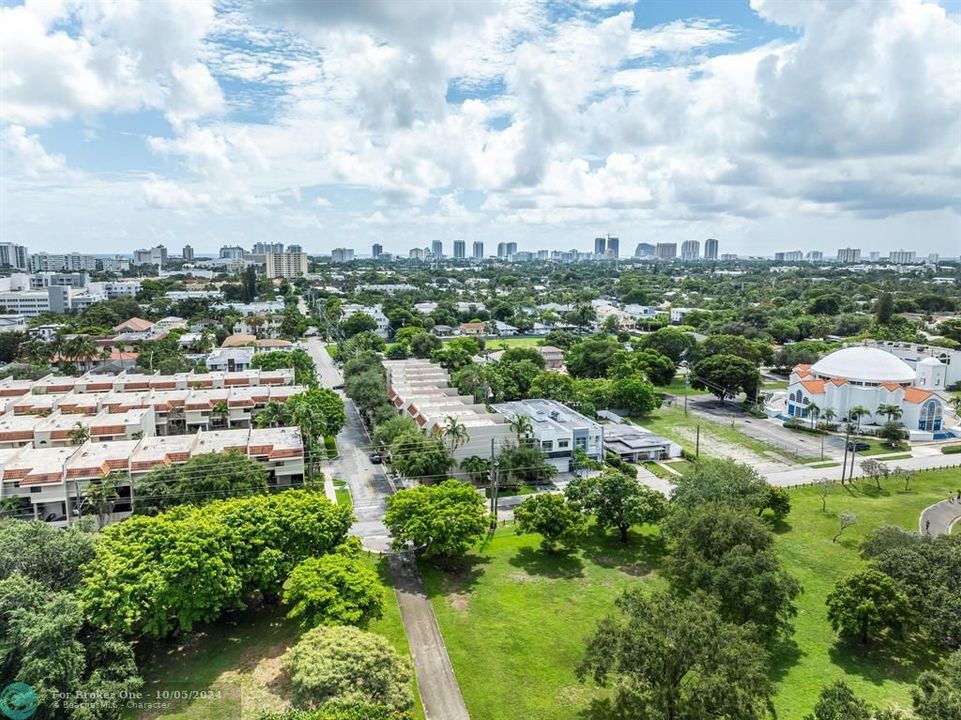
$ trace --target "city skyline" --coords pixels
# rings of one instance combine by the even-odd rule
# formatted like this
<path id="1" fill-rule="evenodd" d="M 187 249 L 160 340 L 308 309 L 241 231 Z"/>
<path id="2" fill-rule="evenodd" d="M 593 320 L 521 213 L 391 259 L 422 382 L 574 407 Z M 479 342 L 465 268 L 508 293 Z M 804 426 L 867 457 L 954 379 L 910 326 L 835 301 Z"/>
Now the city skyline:
<path id="1" fill-rule="evenodd" d="M 343 244 L 411 249 L 436 239 L 514 243 L 531 251 L 561 247 L 584 248 L 598 230 L 620 237 L 622 257 L 639 242 L 673 243 L 717 237 L 728 254 L 771 254 L 771 248 L 862 246 L 886 253 L 921 243 L 925 252 L 955 255 L 961 242 L 961 210 L 957 182 L 961 125 L 961 3 L 912 0 L 897 3 L 657 2 L 480 2 L 461 5 L 377 0 L 332 10 L 333 4 L 273 2 L 227 5 L 198 1 L 107 6 L 89 3 L 11 5 L 0 8 L 0 36 L 5 72 L 0 79 L 0 239 L 56 253 L 77 249 L 108 254 L 161 244 L 174 248 L 281 242 L 324 254 Z"/>

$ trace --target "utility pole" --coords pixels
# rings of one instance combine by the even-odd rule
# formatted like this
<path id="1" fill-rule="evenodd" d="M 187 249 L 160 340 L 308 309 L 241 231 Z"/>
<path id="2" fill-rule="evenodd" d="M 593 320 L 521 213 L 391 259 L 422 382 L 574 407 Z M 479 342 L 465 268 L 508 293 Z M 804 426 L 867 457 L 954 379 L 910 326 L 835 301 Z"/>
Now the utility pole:
<path id="1" fill-rule="evenodd" d="M 496 487 L 497 483 L 496 478 L 496 464 L 494 444 L 494 438 L 491 438 L 491 454 L 489 471 L 490 485 L 489 496 L 490 494 L 490 509 L 491 521 L 490 528 L 492 531 L 496 529 L 497 525 Z"/>
<path id="2" fill-rule="evenodd" d="M 689 376 L 686 372 L 684 376 L 685 381 L 684 394 L 684 412 L 685 418 L 688 414 L 688 388 Z"/>
<path id="3" fill-rule="evenodd" d="M 696 426 L 696 447 L 695 458 L 699 460 L 699 445 L 700 431 L 700 427 L 699 422 Z"/>
<path id="4" fill-rule="evenodd" d="M 845 440 L 844 453 L 842 468 L 841 484 L 844 484 L 847 467 L 848 447 L 850 434 L 849 429 L 846 428 Z"/>

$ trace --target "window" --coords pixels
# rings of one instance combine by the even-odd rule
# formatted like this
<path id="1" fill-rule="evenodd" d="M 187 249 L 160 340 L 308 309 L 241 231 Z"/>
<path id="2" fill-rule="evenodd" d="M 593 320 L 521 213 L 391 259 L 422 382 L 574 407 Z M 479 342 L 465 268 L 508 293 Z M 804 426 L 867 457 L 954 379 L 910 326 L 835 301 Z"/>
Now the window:
<path id="1" fill-rule="evenodd" d="M 940 431 L 942 424 L 942 412 L 941 405 L 938 401 L 931 399 L 924 404 L 921 409 L 918 428 L 922 431 L 933 432 Z"/>
<path id="2" fill-rule="evenodd" d="M 569 440 L 567 439 L 559 439 L 558 442 L 558 448 L 561 449 L 565 449 L 569 447 Z"/>
<path id="3" fill-rule="evenodd" d="M 553 448 L 553 441 L 549 440 L 541 441 L 541 449 L 544 451 L 551 451 Z"/>

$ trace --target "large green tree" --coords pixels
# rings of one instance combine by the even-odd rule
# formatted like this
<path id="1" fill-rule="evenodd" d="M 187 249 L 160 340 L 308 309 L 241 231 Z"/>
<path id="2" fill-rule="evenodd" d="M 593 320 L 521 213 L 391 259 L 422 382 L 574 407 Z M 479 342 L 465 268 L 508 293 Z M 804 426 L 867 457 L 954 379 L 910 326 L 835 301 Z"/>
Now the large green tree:
<path id="1" fill-rule="evenodd" d="M 608 336 L 593 336 L 575 344 L 566 354 L 566 366 L 570 374 L 576 378 L 601 378 L 606 376 L 609 370 L 614 364 L 618 354 L 623 348 L 617 340 Z"/>
<path id="2" fill-rule="evenodd" d="M 733 397 L 742 392 L 746 395 L 748 401 L 752 401 L 756 398 L 760 385 L 760 374 L 755 363 L 735 355 L 725 354 L 717 354 L 701 360 L 694 365 L 690 378 L 692 387 L 707 390 L 721 399 Z"/>
<path id="3" fill-rule="evenodd" d="M 607 470 L 601 474 L 592 476 L 576 476 L 564 490 L 567 497 L 582 504 L 587 511 L 594 515 L 599 526 L 618 531 L 621 542 L 627 543 L 630 528 L 636 525 L 661 522 L 667 511 L 667 502 L 663 495 L 639 483 L 636 479 L 615 470 Z"/>
<path id="4" fill-rule="evenodd" d="M 768 675 L 768 656 L 747 628 L 724 622 L 709 597 L 679 598 L 665 592 L 648 593 L 636 587 L 630 589 L 615 602 L 619 612 L 602 620 L 589 640 L 586 655 L 576 671 L 582 680 L 589 676 L 601 685 L 613 684 L 612 708 L 614 717 L 674 720 L 700 720 L 704 718 L 736 718 L 740 720 L 760 720 L 765 717 L 774 690 Z"/>
<path id="5" fill-rule="evenodd" d="M 355 625 L 364 627 L 372 620 L 380 618 L 383 613 L 385 592 L 376 572 L 357 557 L 344 552 L 339 552 L 305 559 L 292 570 L 283 587 L 283 602 L 290 606 L 288 617 L 299 618 L 307 625 Z"/>
<path id="6" fill-rule="evenodd" d="M 410 689 L 412 671 L 408 661 L 398 655 L 384 637 L 349 626 L 319 626 L 307 632 L 283 657 L 283 663 L 288 672 L 297 706 L 308 709 L 320 708 L 329 702 L 351 703 L 372 703 L 386 706 L 394 710 L 407 710 L 413 706 L 413 699 Z"/>
<path id="7" fill-rule="evenodd" d="M 199 505 L 224 498 L 263 493 L 267 490 L 267 474 L 261 463 L 235 450 L 229 450 L 221 454 L 210 453 L 196 456 L 179 465 L 159 465 L 148 472 L 143 478 L 136 482 L 134 493 L 134 508 L 137 513 L 154 514 L 178 505 L 189 503 Z"/>
<path id="8" fill-rule="evenodd" d="M 441 439 L 433 436 L 424 436 L 418 431 L 413 432 L 405 432 L 395 437 L 390 446 L 392 468 L 405 477 L 432 483 L 443 480 L 453 464 L 453 459 Z"/>
<path id="9" fill-rule="evenodd" d="M 856 639 L 862 644 L 868 644 L 872 636 L 886 629 L 901 629 L 910 617 L 911 609 L 908 598 L 888 575 L 873 568 L 868 568 L 838 582 L 827 598 L 828 616 L 833 628 L 841 637 Z"/>
<path id="10" fill-rule="evenodd" d="M 197 622 L 216 620 L 225 611 L 244 607 L 247 599 L 257 593 L 276 597 L 293 567 L 306 558 L 330 552 L 342 543 L 353 518 L 348 507 L 331 504 L 323 494 L 305 490 L 290 490 L 283 493 L 215 501 L 203 507 L 183 505 L 154 516 L 138 516 L 103 529 L 97 536 L 95 558 L 85 566 L 80 598 L 84 611 L 95 626 L 114 629 L 128 636 L 161 637 L 178 628 L 189 630 Z"/>
<path id="11" fill-rule="evenodd" d="M 692 471 L 676 480 L 671 502 L 676 506 L 693 509 L 706 504 L 719 503 L 745 509 L 759 509 L 766 506 L 768 498 L 768 485 L 755 469 L 749 465 L 728 459 L 704 459 L 698 461 Z"/>
<path id="12" fill-rule="evenodd" d="M 289 368 L 294 370 L 296 384 L 312 387 L 317 385 L 316 371 L 313 360 L 305 350 L 299 349 L 292 350 L 264 352 L 255 354 L 251 363 L 252 367 L 267 370 L 275 370 L 283 368 Z"/>
<path id="13" fill-rule="evenodd" d="M 483 536 L 487 528 L 487 517 L 484 500 L 471 486 L 455 480 L 448 480 L 437 485 L 417 487 L 399 491 L 388 498 L 384 522 L 394 539 L 394 547 L 401 548 L 410 543 L 425 556 L 452 557 L 463 555 Z"/>
<path id="14" fill-rule="evenodd" d="M 642 347 L 653 350 L 669 358 L 676 364 L 685 358 L 687 354 L 693 351 L 696 345 L 696 341 L 693 335 L 689 333 L 674 327 L 665 327 L 643 337 L 641 341 Z"/>
<path id="15" fill-rule="evenodd" d="M 719 612 L 725 620 L 739 624 L 752 623 L 768 638 L 789 629 L 791 618 L 797 613 L 793 601 L 800 592 L 800 586 L 783 568 L 774 548 L 772 534 L 753 513 L 723 505 L 706 506 L 674 512 L 664 528 L 673 545 L 665 570 L 675 589 L 686 594 L 708 592 L 717 597 Z"/>
<path id="16" fill-rule="evenodd" d="M 513 510 L 517 534 L 536 533 L 542 535 L 541 548 L 548 553 L 556 552 L 559 545 L 573 546 L 586 530 L 586 518 L 582 512 L 579 503 L 567 500 L 563 495 L 549 493 L 541 493 L 528 498 Z"/>
<path id="17" fill-rule="evenodd" d="M 914 711 L 921 720 L 956 720 L 961 717 L 961 650 L 957 650 L 945 658 L 938 668 L 925 671 L 919 675 L 916 685 L 912 692 Z"/>

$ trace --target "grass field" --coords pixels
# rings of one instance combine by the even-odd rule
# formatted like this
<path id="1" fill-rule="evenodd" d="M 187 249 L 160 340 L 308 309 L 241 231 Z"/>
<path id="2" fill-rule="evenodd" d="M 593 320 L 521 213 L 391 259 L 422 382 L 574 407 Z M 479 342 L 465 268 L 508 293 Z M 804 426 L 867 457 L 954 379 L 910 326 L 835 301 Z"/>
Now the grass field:
<path id="1" fill-rule="evenodd" d="M 614 598 L 625 588 L 635 583 L 661 584 L 658 571 L 665 551 L 655 532 L 635 536 L 625 548 L 612 537 L 593 534 L 571 555 L 548 556 L 540 551 L 538 536 L 517 536 L 507 527 L 477 549 L 463 569 L 449 572 L 425 565 L 422 572 L 471 715 L 476 720 L 512 720 L 520 717 L 541 720 L 580 720 L 589 701 L 599 690 L 577 682 L 574 670 L 584 651 L 584 641 L 598 620 L 611 610 Z M 870 703 L 908 705 L 910 686 L 919 671 L 930 666 L 933 658 L 912 648 L 879 646 L 869 651 L 838 645 L 826 617 L 825 599 L 835 582 L 861 567 L 857 544 L 877 525 L 889 522 L 916 529 L 920 511 L 956 486 L 956 470 L 919 475 L 908 495 L 898 492 L 901 483 L 888 483 L 885 492 L 877 495 L 866 482 L 852 492 L 837 487 L 827 499 L 827 512 L 821 513 L 821 501 L 813 487 L 792 491 L 793 510 L 786 524 L 778 528 L 776 542 L 787 569 L 803 584 L 793 636 L 776 649 L 771 674 L 779 687 L 775 704 L 780 720 L 799 720 L 810 711 L 820 687 L 842 677 Z M 855 512 L 860 521 L 832 544 L 839 512 Z"/>
<path id="2" fill-rule="evenodd" d="M 144 694 L 187 690 L 220 693 L 219 698 L 179 702 L 166 709 L 145 711 L 127 716 L 139 720 L 253 720 L 266 711 L 281 711 L 289 708 L 290 691 L 281 664 L 281 656 L 301 635 L 302 629 L 297 621 L 287 620 L 282 607 L 272 606 L 258 610 L 239 613 L 230 622 L 224 621 L 199 628 L 177 642 L 160 643 L 152 649 L 150 656 L 140 665 L 145 682 Z M 375 557 L 369 561 L 378 571 L 388 590 L 384 617 L 370 625 L 368 630 L 385 636 L 400 654 L 411 657 L 395 596 L 389 588 L 386 562 Z M 424 718 L 415 684 L 411 684 L 416 703 L 415 718 Z"/>
<path id="3" fill-rule="evenodd" d="M 352 507 L 352 498 L 349 489 L 344 481 L 334 481 L 334 485 L 337 504 L 340 505 L 345 505 L 349 508 Z"/>
<path id="4" fill-rule="evenodd" d="M 486 342 L 486 349 L 491 350 L 496 350 L 515 347 L 534 347 L 542 344 L 544 339 L 540 337 L 525 338 L 503 337 L 492 336 L 485 338 Z"/>

